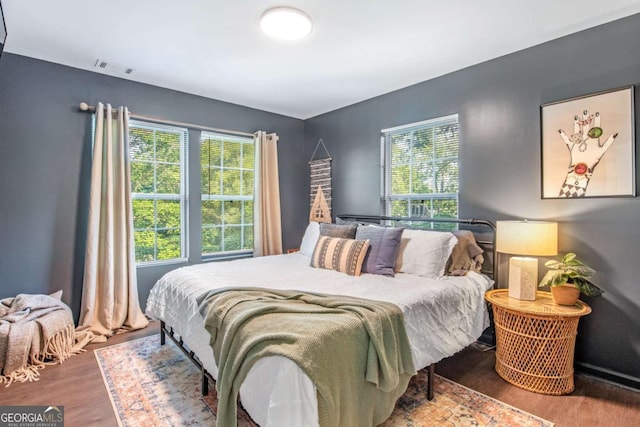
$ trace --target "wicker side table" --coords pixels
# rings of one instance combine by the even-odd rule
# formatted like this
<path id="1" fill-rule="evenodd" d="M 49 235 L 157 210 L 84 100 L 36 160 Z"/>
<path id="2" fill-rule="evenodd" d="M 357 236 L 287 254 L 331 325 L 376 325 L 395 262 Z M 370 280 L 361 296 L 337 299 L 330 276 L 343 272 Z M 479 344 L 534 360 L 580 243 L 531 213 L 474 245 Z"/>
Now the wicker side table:
<path id="1" fill-rule="evenodd" d="M 573 371 L 574 353 L 578 322 L 581 316 L 589 314 L 592 309 L 580 300 L 573 306 L 555 305 L 549 292 L 537 292 L 536 301 L 527 301 L 509 298 L 507 289 L 499 289 L 486 292 L 485 299 L 492 304 L 496 334 L 496 371 L 505 380 L 524 389 L 542 394 L 557 395 L 566 394 L 574 391 Z"/>

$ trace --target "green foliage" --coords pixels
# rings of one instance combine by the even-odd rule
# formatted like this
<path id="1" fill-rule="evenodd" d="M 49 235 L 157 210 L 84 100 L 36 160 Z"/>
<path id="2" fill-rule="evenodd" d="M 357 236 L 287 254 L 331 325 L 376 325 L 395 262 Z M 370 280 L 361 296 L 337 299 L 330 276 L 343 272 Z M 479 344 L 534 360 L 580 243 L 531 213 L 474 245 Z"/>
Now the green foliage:
<path id="1" fill-rule="evenodd" d="M 241 175 L 240 170 L 234 169 L 223 169 L 222 174 L 222 183 L 223 195 L 230 195 L 228 196 L 240 195 L 241 191 L 240 189 L 241 187 Z"/>
<path id="2" fill-rule="evenodd" d="M 154 190 L 154 167 L 153 163 L 143 162 L 135 162 L 131 161 L 131 175 L 132 193 L 152 193 Z"/>
<path id="3" fill-rule="evenodd" d="M 409 200 L 391 200 L 391 210 L 390 215 L 396 217 L 406 217 L 410 216 L 409 213 Z"/>
<path id="4" fill-rule="evenodd" d="M 180 164 L 162 164 L 158 163 L 155 165 L 156 169 L 156 181 L 155 194 L 168 194 L 179 195 L 181 192 L 181 168 Z"/>
<path id="5" fill-rule="evenodd" d="M 459 166 L 457 158 L 459 147 L 458 124 L 451 124 L 430 128 L 426 128 L 391 134 L 390 139 L 391 196 L 407 196 L 405 200 L 391 200 L 389 213 L 393 216 L 414 216 L 448 218 L 458 218 L 458 204 L 457 197 L 442 197 L 442 195 L 456 195 L 459 191 Z M 448 225 L 444 228 L 455 228 L 455 225 Z"/>
<path id="6" fill-rule="evenodd" d="M 244 195 L 253 196 L 254 184 L 254 171 L 244 170 L 242 173 L 242 183 L 241 194 Z"/>
<path id="7" fill-rule="evenodd" d="M 211 200 L 202 202 L 203 246 L 203 253 L 210 253 L 241 250 L 251 250 L 253 247 L 253 201 L 227 201 Z"/>
<path id="8" fill-rule="evenodd" d="M 574 284 L 583 293 L 588 296 L 600 296 L 604 291 L 598 287 L 589 280 L 595 271 L 577 258 L 575 253 L 567 253 L 562 259 L 546 261 L 545 265 L 549 270 L 542 279 L 539 285 L 540 287 L 549 286 L 559 286 L 568 283 Z"/>
<path id="9" fill-rule="evenodd" d="M 254 168 L 254 145 L 245 143 L 242 147 L 243 151 L 242 153 L 243 155 L 243 163 L 242 168 L 253 170 Z"/>
<path id="10" fill-rule="evenodd" d="M 211 253 L 221 252 L 223 250 L 222 239 L 222 228 L 205 228 L 203 224 L 202 237 L 202 252 L 206 254 Z"/>
<path id="11" fill-rule="evenodd" d="M 136 262 L 174 259 L 182 257 L 181 215 L 183 198 L 181 161 L 183 140 L 180 132 L 134 125 L 130 127 L 131 184 L 134 195 L 133 206 Z M 252 250 L 253 244 L 254 145 L 250 142 L 213 135 L 203 135 L 200 146 L 201 164 L 202 217 L 202 243 L 203 253 L 242 250 Z"/>
<path id="12" fill-rule="evenodd" d="M 222 201 L 218 200 L 207 200 L 202 202 L 202 225 L 208 225 L 219 224 L 222 219 Z"/>
<path id="13" fill-rule="evenodd" d="M 202 212 L 202 251 L 206 254 L 242 250 L 251 250 L 253 246 L 253 204 L 254 174 L 254 145 L 250 142 L 224 138 L 216 135 L 203 137 L 201 141 L 201 166 Z"/>
<path id="14" fill-rule="evenodd" d="M 182 257 L 181 214 L 181 198 L 182 176 L 181 169 L 182 141 L 180 132 L 131 126 L 129 130 L 130 138 L 131 187 L 134 198 L 132 203 L 134 222 L 134 233 L 136 262 L 174 259 Z M 170 198 L 158 199 L 157 194 Z"/>

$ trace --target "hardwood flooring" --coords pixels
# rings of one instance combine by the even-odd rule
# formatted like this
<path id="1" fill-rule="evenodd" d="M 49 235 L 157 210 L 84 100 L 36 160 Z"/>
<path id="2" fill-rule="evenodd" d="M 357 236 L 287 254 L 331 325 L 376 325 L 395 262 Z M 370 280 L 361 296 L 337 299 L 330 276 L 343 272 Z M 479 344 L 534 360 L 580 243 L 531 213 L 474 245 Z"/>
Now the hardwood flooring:
<path id="1" fill-rule="evenodd" d="M 587 377 L 576 375 L 576 390 L 569 396 L 547 396 L 529 392 L 506 383 L 494 371 L 495 356 L 493 351 L 480 351 L 469 347 L 458 354 L 439 363 L 435 372 L 459 383 L 526 411 L 555 422 L 557 427 L 589 426 L 628 427 L 640 425 L 640 392 L 632 391 Z M 116 420 L 93 350 L 100 347 L 159 333 L 159 325 L 154 322 L 144 330 L 116 335 L 107 343 L 88 346 L 86 352 L 73 357 L 61 365 L 49 366 L 42 370 L 40 380 L 32 383 L 16 383 L 6 388 L 0 385 L 0 405 L 64 405 L 66 426 L 116 426 Z"/>
<path id="2" fill-rule="evenodd" d="M 115 344 L 153 334 L 159 334 L 159 322 L 152 322 L 149 327 L 142 330 L 114 335 L 104 344 L 92 344 L 86 347 L 86 352 L 74 356 L 59 365 L 48 366 L 40 371 L 40 378 L 38 382 L 15 383 L 8 387 L 0 386 L 0 405 L 43 405 L 64 406 L 65 426 L 71 427 L 82 426 L 117 426 L 116 420 L 106 388 L 93 350 L 97 348 Z"/>
<path id="3" fill-rule="evenodd" d="M 437 373 L 467 387 L 485 394 L 510 405 L 554 422 L 557 427 L 597 426 L 618 427 L 640 427 L 640 392 L 634 391 L 581 375 L 574 375 L 576 389 L 571 394 L 563 396 L 549 396 L 530 392 L 507 383 L 494 370 L 495 354 L 493 350 L 482 352 L 469 347 L 452 357 L 439 362 L 435 369 Z"/>

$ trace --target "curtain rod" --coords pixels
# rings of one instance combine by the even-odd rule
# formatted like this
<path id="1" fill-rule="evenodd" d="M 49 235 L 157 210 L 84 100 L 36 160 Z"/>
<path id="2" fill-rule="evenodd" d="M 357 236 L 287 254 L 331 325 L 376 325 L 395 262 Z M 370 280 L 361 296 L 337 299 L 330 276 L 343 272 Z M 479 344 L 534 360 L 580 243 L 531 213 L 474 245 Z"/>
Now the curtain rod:
<path id="1" fill-rule="evenodd" d="M 169 120 L 162 118 L 155 117 L 136 114 L 130 112 L 129 114 L 132 119 L 144 120 L 167 125 L 182 127 L 204 131 L 216 132 L 234 135 L 238 135 L 250 137 L 255 137 L 256 134 L 244 132 L 219 128 L 208 127 L 189 123 Z M 95 113 L 97 107 L 89 105 L 82 101 L 79 106 L 81 111 L 86 112 Z"/>

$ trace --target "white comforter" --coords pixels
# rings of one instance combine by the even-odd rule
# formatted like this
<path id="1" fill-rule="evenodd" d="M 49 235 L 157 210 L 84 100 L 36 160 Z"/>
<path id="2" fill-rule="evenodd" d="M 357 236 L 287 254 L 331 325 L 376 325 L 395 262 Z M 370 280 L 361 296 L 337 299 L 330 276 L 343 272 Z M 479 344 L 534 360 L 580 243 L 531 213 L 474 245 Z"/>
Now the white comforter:
<path id="1" fill-rule="evenodd" d="M 407 274 L 398 274 L 394 277 L 366 274 L 356 277 L 333 271 L 309 267 L 309 256 L 295 253 L 291 254 L 194 265 L 169 272 L 159 280 L 152 290 L 147 302 L 146 312 L 150 316 L 164 321 L 178 333 L 190 349 L 195 352 L 207 370 L 216 378 L 217 369 L 203 320 L 198 311 L 196 298 L 209 289 L 234 286 L 253 286 L 276 289 L 289 289 L 345 295 L 392 302 L 402 309 L 416 369 L 420 369 L 454 354 L 476 340 L 488 325 L 488 316 L 483 294 L 493 285 L 491 280 L 479 274 L 469 273 L 467 277 L 449 277 L 438 279 L 429 279 Z M 264 427 L 289 425 L 306 426 L 317 426 L 317 403 L 313 384 L 300 368 L 288 359 L 281 357 L 270 357 L 262 360 L 252 368 L 240 391 L 243 406 L 256 422 Z"/>

